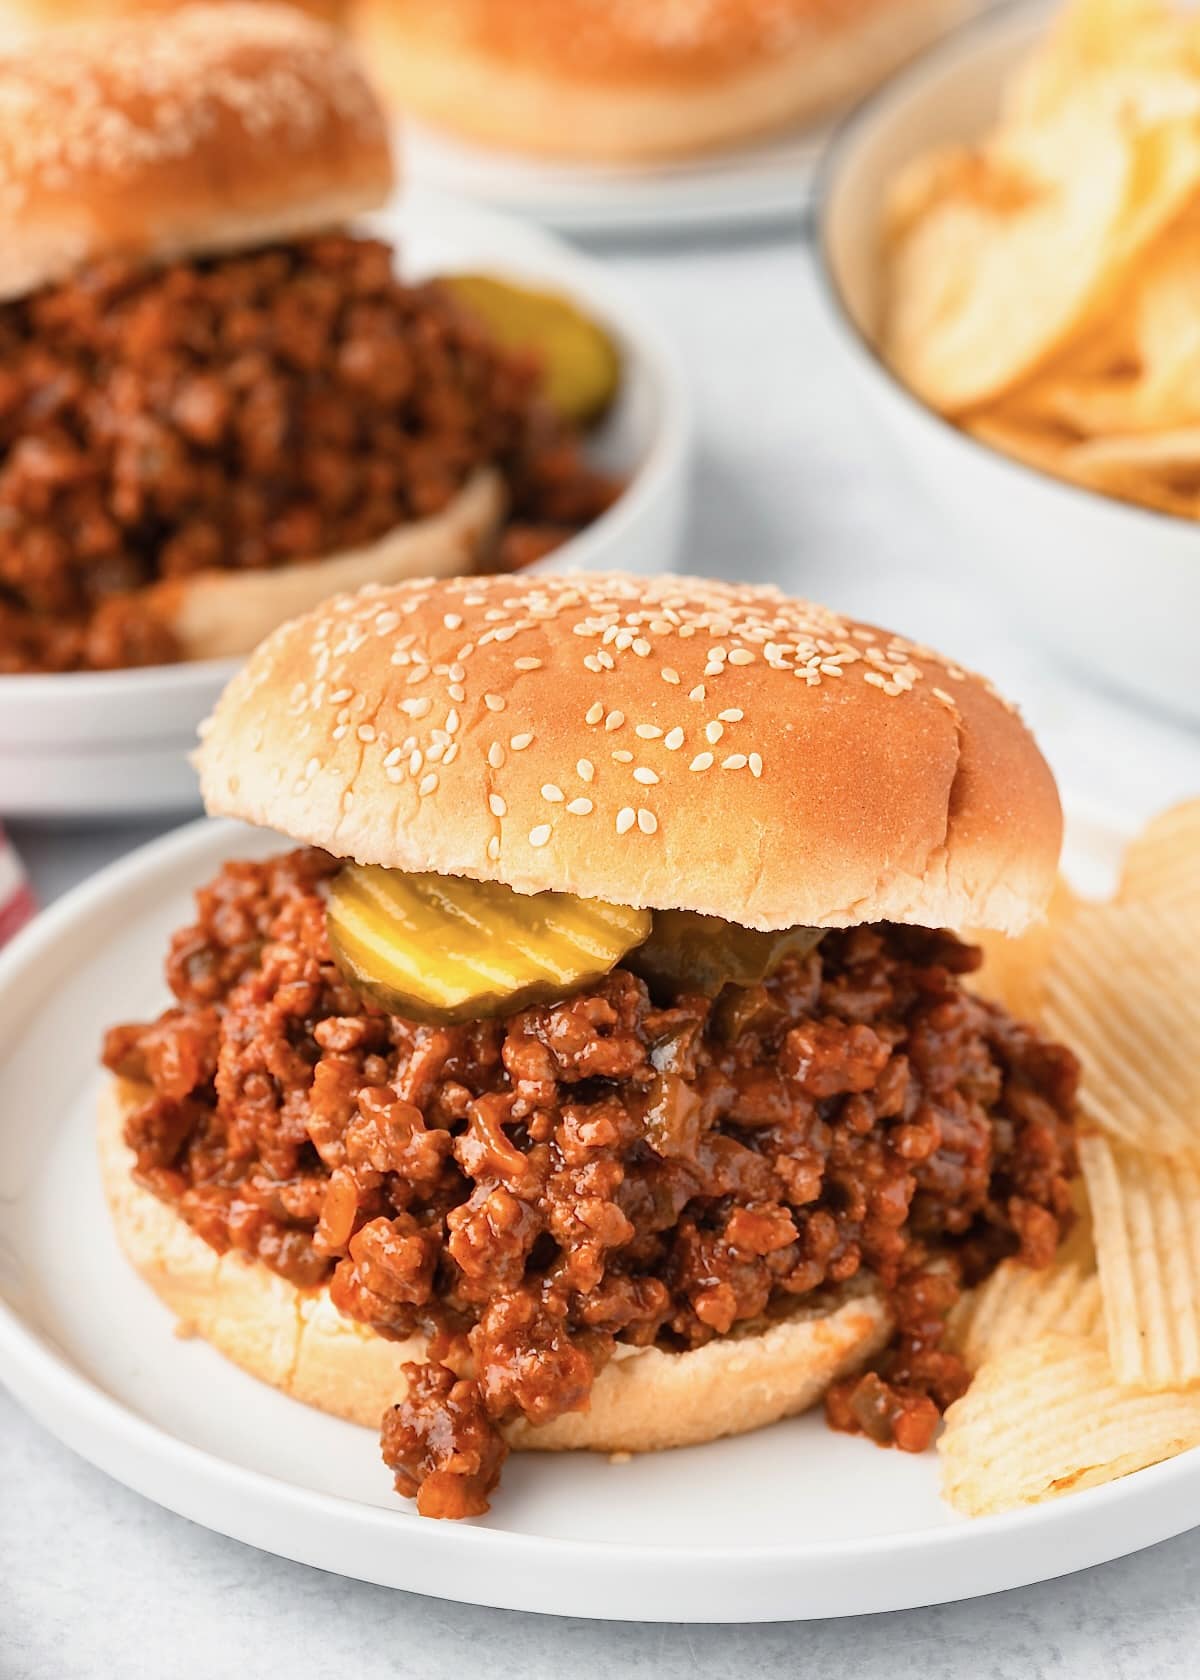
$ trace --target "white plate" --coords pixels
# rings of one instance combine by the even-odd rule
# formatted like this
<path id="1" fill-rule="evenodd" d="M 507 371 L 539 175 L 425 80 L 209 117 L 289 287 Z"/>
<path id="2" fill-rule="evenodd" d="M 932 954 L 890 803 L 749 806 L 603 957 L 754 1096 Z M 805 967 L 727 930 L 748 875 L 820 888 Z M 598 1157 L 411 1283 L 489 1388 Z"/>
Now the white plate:
<path id="1" fill-rule="evenodd" d="M 596 463 L 628 477 L 628 487 L 610 510 L 536 569 L 617 569 L 646 573 L 671 569 L 682 530 L 690 439 L 689 408 L 678 360 L 669 342 L 616 281 L 597 265 L 548 234 L 493 212 L 418 193 L 367 225 L 397 244 L 403 274 L 416 278 L 460 268 L 488 270 L 533 284 L 562 289 L 611 330 L 621 346 L 624 364 L 621 394 L 591 446 Z M 119 672 L 0 677 L 0 810 L 7 816 L 105 816 L 186 810 L 198 804 L 195 780 L 187 760 L 199 724 L 237 664 L 216 660 Z"/>
<path id="2" fill-rule="evenodd" d="M 656 236 L 752 227 L 799 220 L 811 208 L 814 166 L 829 132 L 828 125 L 809 126 L 768 140 L 697 160 L 633 168 L 558 163 L 482 149 L 410 121 L 403 126 L 401 143 L 407 176 L 418 186 L 477 200 L 570 234 L 601 236 L 648 234 Z"/>
<path id="3" fill-rule="evenodd" d="M 1200 685 L 1196 672 L 1195 626 L 1200 620 L 1200 523 L 1134 506 L 1047 475 L 984 444 L 924 405 L 891 371 L 878 352 L 881 297 L 880 226 L 887 193 L 899 167 L 934 146 L 977 139 L 994 119 L 1003 87 L 1048 25 L 1041 3 L 977 23 L 928 53 L 860 107 L 830 151 L 820 192 L 818 254 L 830 322 L 854 373 L 915 475 L 956 523 L 960 543 L 951 550 L 957 577 L 981 578 L 1007 607 L 1018 610 L 1054 659 L 1065 660 L 1116 691 L 1200 722 Z"/>
<path id="4" fill-rule="evenodd" d="M 310 1411 L 238 1372 L 202 1343 L 175 1339 L 168 1314 L 119 1257 L 103 1204 L 93 1150 L 96 1048 L 107 1023 L 152 1014 L 164 1003 L 161 969 L 168 934 L 190 915 L 189 891 L 229 855 L 261 854 L 279 843 L 272 835 L 202 822 L 156 842 L 94 878 L 40 918 L 0 959 L 0 1369 L 18 1400 L 67 1444 L 141 1493 L 209 1527 L 296 1560 L 374 1582 L 492 1606 L 608 1618 L 668 1621 L 751 1621 L 853 1614 L 969 1597 L 1063 1574 L 1149 1545 L 1194 1525 L 1200 1508 L 1200 1452 L 1041 1507 L 968 1523 L 938 1502 L 934 1457 L 909 1457 L 831 1433 L 811 1414 L 745 1438 L 613 1464 L 598 1455 L 520 1455 L 509 1462 L 490 1517 L 470 1524 L 427 1523 L 391 1494 L 374 1435 Z M 1072 855 L 1084 885 L 1103 889 L 1118 847 L 1113 831 L 1094 822 L 1081 828 Z"/>

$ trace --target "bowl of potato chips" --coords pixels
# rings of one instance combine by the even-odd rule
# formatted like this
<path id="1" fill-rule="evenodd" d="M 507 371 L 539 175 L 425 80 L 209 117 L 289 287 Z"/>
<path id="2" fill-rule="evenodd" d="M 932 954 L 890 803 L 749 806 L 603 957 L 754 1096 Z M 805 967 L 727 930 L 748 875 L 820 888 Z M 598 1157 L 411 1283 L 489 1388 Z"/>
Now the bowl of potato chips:
<path id="1" fill-rule="evenodd" d="M 1072 0 L 1064 12 L 1007 11 L 962 30 L 874 95 L 848 122 L 826 160 L 820 218 L 820 256 L 833 320 L 872 398 L 913 468 L 963 528 L 962 567 L 992 581 L 1062 657 L 1128 693 L 1200 720 L 1194 628 L 1200 621 L 1200 13 L 1159 0 Z"/>

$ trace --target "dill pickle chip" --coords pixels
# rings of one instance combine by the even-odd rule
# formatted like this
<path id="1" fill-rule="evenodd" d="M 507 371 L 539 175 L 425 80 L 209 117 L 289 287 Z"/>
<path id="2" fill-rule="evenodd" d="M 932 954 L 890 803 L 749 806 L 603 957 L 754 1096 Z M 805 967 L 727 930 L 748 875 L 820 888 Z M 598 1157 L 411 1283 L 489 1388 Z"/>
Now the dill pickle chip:
<path id="1" fill-rule="evenodd" d="M 328 901 L 328 932 L 335 958 L 351 983 L 396 1015 L 439 1024 L 511 1013 L 529 1004 L 553 1000 L 603 976 L 649 934 L 651 913 L 553 891 L 526 897 L 501 884 L 347 864 L 333 880 Z"/>
<path id="2" fill-rule="evenodd" d="M 655 911 L 650 937 L 628 958 L 628 965 L 653 988 L 670 992 L 693 991 L 714 997 L 726 984 L 749 986 L 764 980 L 787 955 L 806 955 L 821 939 L 823 930 L 799 927 L 772 932 L 760 932 L 720 918 L 689 911 Z"/>
<path id="3" fill-rule="evenodd" d="M 551 404 L 565 417 L 585 426 L 597 419 L 612 402 L 620 381 L 620 357 L 613 341 L 600 326 L 560 295 L 529 289 L 482 274 L 463 274 L 446 277 L 444 283 L 473 314 L 487 325 L 496 341 L 507 349 L 536 352 L 542 362 L 545 393 Z"/>

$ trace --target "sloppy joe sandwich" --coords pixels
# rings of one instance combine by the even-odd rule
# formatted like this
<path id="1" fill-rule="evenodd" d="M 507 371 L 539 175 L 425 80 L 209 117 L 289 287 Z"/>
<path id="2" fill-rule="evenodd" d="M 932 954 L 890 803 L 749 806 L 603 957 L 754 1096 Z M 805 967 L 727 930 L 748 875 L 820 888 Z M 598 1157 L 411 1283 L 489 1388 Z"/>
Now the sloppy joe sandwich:
<path id="1" fill-rule="evenodd" d="M 640 0 L 355 0 L 348 14 L 379 84 L 404 112 L 485 144 L 568 159 L 633 162 L 683 156 L 730 145 L 828 111 L 866 89 L 962 14 L 961 0 L 688 0 L 656 5 Z"/>
<path id="2" fill-rule="evenodd" d="M 575 430 L 543 401 L 538 367 L 504 349 L 448 288 L 399 281 L 389 247 L 354 230 L 355 218 L 383 203 L 394 184 L 385 120 L 349 48 L 330 28 L 287 7 L 229 2 L 67 31 L 0 60 L 0 165 L 6 233 L 0 257 L 0 672 L 96 669 L 245 653 L 273 626 L 339 589 L 416 575 L 522 563 L 577 529 L 606 507 L 614 488 L 583 465 Z"/>
<path id="3" fill-rule="evenodd" d="M 969 1380 L 966 1360 L 943 1336 L 958 1295 L 1005 1263 L 1050 1265 L 1073 1220 L 1075 1057 L 966 983 L 982 956 L 947 927 L 1017 932 L 1041 915 L 1054 885 L 1062 819 L 1053 778 L 1019 716 L 986 682 L 921 646 L 767 588 L 612 576 L 419 580 L 343 596 L 275 631 L 231 682 L 206 729 L 198 761 L 207 809 L 276 830 L 293 844 L 264 862 L 232 861 L 197 894 L 197 918 L 172 939 L 166 967 L 175 1002 L 159 1019 L 110 1031 L 100 1142 L 108 1199 L 128 1257 L 179 1316 L 248 1370 L 313 1405 L 383 1430 L 384 1458 L 425 1515 L 483 1512 L 510 1448 L 653 1450 L 758 1428 L 824 1399 L 832 1424 L 911 1451 L 925 1447 Z"/>

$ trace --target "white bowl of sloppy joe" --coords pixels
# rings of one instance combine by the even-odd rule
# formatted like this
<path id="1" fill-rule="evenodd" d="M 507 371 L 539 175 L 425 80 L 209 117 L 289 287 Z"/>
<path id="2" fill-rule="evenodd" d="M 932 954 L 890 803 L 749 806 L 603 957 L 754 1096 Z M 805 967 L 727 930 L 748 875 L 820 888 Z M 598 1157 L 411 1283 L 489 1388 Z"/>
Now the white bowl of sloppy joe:
<path id="1" fill-rule="evenodd" d="M 962 541 L 953 556 L 958 580 L 984 583 L 1060 656 L 1087 675 L 1138 700 L 1200 721 L 1194 626 L 1200 621 L 1200 524 L 1187 518 L 1139 507 L 1061 480 L 989 447 L 922 402 L 891 369 L 880 351 L 884 282 L 882 227 L 890 189 L 902 167 L 940 144 L 979 139 L 995 117 L 1003 86 L 1045 29 L 1045 16 L 1022 9 L 969 26 L 924 56 L 862 105 L 843 127 L 826 156 L 820 184 L 817 254 L 829 319 L 857 381 L 916 478 L 951 517 Z"/>
<path id="2" fill-rule="evenodd" d="M 371 222 L 369 230 L 395 243 L 404 276 L 417 279 L 454 271 L 486 271 L 523 284 L 560 291 L 606 328 L 621 350 L 622 374 L 617 399 L 588 443 L 588 461 L 626 481 L 609 510 L 534 566 L 539 570 L 618 568 L 643 573 L 670 569 L 682 530 L 689 443 L 688 407 L 681 374 L 668 342 L 598 267 L 552 237 L 498 214 L 416 195 Z M 9 815 L 102 816 L 187 809 L 199 803 L 189 759 L 197 728 L 239 661 L 225 657 L 120 670 L 0 676 L 0 809 Z"/>

